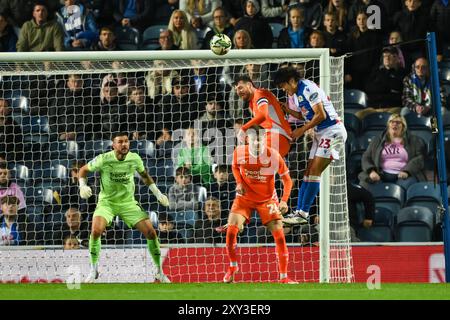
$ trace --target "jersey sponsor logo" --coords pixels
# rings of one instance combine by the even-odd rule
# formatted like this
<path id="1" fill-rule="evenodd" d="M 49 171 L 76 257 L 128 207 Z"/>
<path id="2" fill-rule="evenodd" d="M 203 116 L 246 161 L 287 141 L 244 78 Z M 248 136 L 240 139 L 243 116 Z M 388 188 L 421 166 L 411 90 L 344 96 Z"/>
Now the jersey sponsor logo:
<path id="1" fill-rule="evenodd" d="M 298 102 L 301 103 L 304 101 L 303 96 L 299 95 L 301 96 L 298 96 Z"/>
<path id="2" fill-rule="evenodd" d="M 110 172 L 110 180 L 113 182 L 119 183 L 123 183 L 125 184 L 129 182 L 128 172 Z"/>
<path id="3" fill-rule="evenodd" d="M 316 99 L 317 99 L 318 95 L 318 93 L 316 92 L 312 94 L 311 95 L 309 98 L 310 101 L 312 101 Z"/>
<path id="4" fill-rule="evenodd" d="M 244 169 L 245 176 L 251 179 L 260 181 L 261 182 L 266 182 L 267 180 L 267 176 L 262 175 L 260 170 L 254 170 Z"/>

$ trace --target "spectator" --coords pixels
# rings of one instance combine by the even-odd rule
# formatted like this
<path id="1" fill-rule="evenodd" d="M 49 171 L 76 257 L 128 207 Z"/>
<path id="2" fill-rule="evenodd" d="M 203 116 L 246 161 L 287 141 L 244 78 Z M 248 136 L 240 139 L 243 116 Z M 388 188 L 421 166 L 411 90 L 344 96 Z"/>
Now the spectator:
<path id="1" fill-rule="evenodd" d="M 234 28 L 229 22 L 229 18 L 226 12 L 223 7 L 218 7 L 213 10 L 213 23 L 209 30 L 206 34 L 203 41 L 202 49 L 210 49 L 210 42 L 215 34 L 223 34 L 227 35 L 231 39 L 233 39 Z"/>
<path id="2" fill-rule="evenodd" d="M 196 34 L 198 41 L 198 46 L 199 50 L 202 47 L 205 36 L 208 31 L 209 27 L 203 22 L 201 17 L 197 16 L 194 16 L 191 20 L 191 25 Z"/>
<path id="3" fill-rule="evenodd" d="M 32 15 L 34 2 L 27 0 L 0 0 L 0 11 L 4 14 L 7 19 L 9 25 L 18 30 L 22 27 L 25 22 L 32 19 Z"/>
<path id="4" fill-rule="evenodd" d="M 156 145 L 156 151 L 157 157 L 159 157 L 163 159 L 170 159 L 172 156 L 173 149 L 174 143 L 172 140 L 172 136 L 170 131 L 166 128 L 163 128 L 163 129 L 157 132 L 155 136 L 156 136 L 155 147 Z"/>
<path id="5" fill-rule="evenodd" d="M 342 31 L 338 30 L 337 18 L 335 13 L 329 12 L 324 13 L 324 28 L 323 32 L 325 39 L 325 47 L 330 48 L 330 54 L 333 56 L 339 56 L 343 54 L 345 49 L 346 41 L 346 34 Z"/>
<path id="6" fill-rule="evenodd" d="M 328 4 L 326 7 L 326 12 L 334 13 L 336 15 L 337 19 L 338 30 L 343 32 L 347 32 L 348 30 L 347 20 L 348 14 L 348 8 L 345 1 L 343 0 L 328 0 Z M 357 14 L 354 18 L 356 19 L 359 12 L 357 12 Z M 367 25 L 366 23 L 366 27 L 367 29 Z M 364 12 L 366 11 L 361 11 Z M 367 23 L 367 18 L 366 21 Z"/>
<path id="7" fill-rule="evenodd" d="M 51 130 L 58 134 L 58 139 L 63 141 L 68 140 L 85 140 L 86 136 L 89 136 L 92 131 L 92 127 L 88 120 L 90 107 L 95 103 L 94 95 L 97 95 L 93 89 L 88 87 L 81 75 L 77 74 L 69 74 L 65 83 L 64 87 L 57 89 L 55 96 L 50 102 L 49 111 L 49 121 L 51 125 Z"/>
<path id="8" fill-rule="evenodd" d="M 405 77 L 406 71 L 402 68 L 401 68 L 397 49 L 394 47 L 389 47 L 382 50 L 382 64 L 373 70 L 368 79 L 365 90 L 368 96 L 368 108 L 357 112 L 356 116 L 362 119 L 369 114 L 376 112 L 384 112 L 399 113 L 402 105 L 401 96 L 403 89 L 403 78 Z"/>
<path id="9" fill-rule="evenodd" d="M 182 235 L 176 228 L 175 223 L 173 219 L 170 215 L 165 214 L 161 214 L 159 218 L 157 233 L 161 244 L 174 244 L 185 243 L 186 239 Z"/>
<path id="10" fill-rule="evenodd" d="M 225 9 L 230 15 L 230 25 L 235 26 L 238 20 L 244 16 L 244 13 L 245 9 L 243 4 L 245 0 L 223 0 L 223 5 Z"/>
<path id="11" fill-rule="evenodd" d="M 309 37 L 309 39 L 308 46 L 311 48 L 324 48 L 325 44 L 325 39 L 324 35 L 321 31 L 317 30 L 313 30 L 315 31 L 312 31 Z"/>
<path id="12" fill-rule="evenodd" d="M 156 8 L 154 16 L 154 19 L 152 23 L 154 25 L 168 25 L 170 20 L 170 18 L 174 11 L 178 9 L 179 5 L 179 0 L 156 0 L 156 5 L 155 3 Z"/>
<path id="13" fill-rule="evenodd" d="M 304 24 L 307 28 L 318 29 L 322 22 L 322 6 L 319 1 L 311 0 L 299 0 L 298 3 L 290 3 L 290 9 L 294 6 L 298 7 L 304 10 L 304 18 L 305 16 Z"/>
<path id="14" fill-rule="evenodd" d="M 404 0 L 404 5 L 403 9 L 395 14 L 393 18 L 393 28 L 400 31 L 404 41 L 408 41 L 421 39 L 425 39 L 429 24 L 429 20 L 430 18 L 429 13 L 422 4 L 422 0 Z M 423 54 L 423 43 L 407 44 L 403 47 L 404 51 L 409 53 L 409 57 L 414 59 Z M 411 62 L 407 60 L 407 64 L 408 66 Z"/>
<path id="15" fill-rule="evenodd" d="M 65 50 L 89 50 L 93 44 L 98 41 L 98 29 L 93 15 L 77 0 L 64 0 L 64 6 L 56 13 L 57 19 L 64 32 L 64 44 Z"/>
<path id="16" fill-rule="evenodd" d="M 235 28 L 236 31 L 242 29 L 246 30 L 250 35 L 254 47 L 258 49 L 267 48 L 272 48 L 273 38 L 272 32 L 270 26 L 260 14 L 260 6 L 257 0 L 246 0 L 245 5 L 245 15 L 236 23 Z"/>
<path id="17" fill-rule="evenodd" d="M 206 101 L 206 111 L 200 117 L 198 120 L 201 121 L 202 128 L 225 128 L 225 120 L 223 112 L 223 106 L 224 100 L 220 95 L 212 94 L 208 94 Z"/>
<path id="18" fill-rule="evenodd" d="M 0 153 L 5 154 L 7 161 L 16 161 L 23 160 L 23 137 L 22 130 L 19 124 L 14 121 L 11 115 L 11 110 L 8 104 L 7 100 L 0 98 Z"/>
<path id="19" fill-rule="evenodd" d="M 381 182 L 392 182 L 401 186 L 406 190 L 413 183 L 426 180 L 424 172 L 424 158 L 426 154 L 425 145 L 422 139 L 408 132 L 405 118 L 397 114 L 392 114 L 388 121 L 386 131 L 372 140 L 362 157 L 362 171 L 358 176 L 361 186 L 367 189 L 370 184 Z"/>
<path id="20" fill-rule="evenodd" d="M 198 48 L 198 39 L 195 32 L 190 24 L 185 12 L 181 10 L 175 10 L 172 14 L 169 22 L 168 29 L 173 32 L 174 39 L 174 43 L 179 49 L 184 50 L 194 50 Z"/>
<path id="21" fill-rule="evenodd" d="M 172 90 L 172 81 L 180 74 L 176 70 L 169 68 L 167 61 L 163 60 L 154 60 L 154 69 L 147 74 L 146 78 L 145 78 L 148 96 L 152 99 L 156 105 L 162 98 L 165 95 L 171 94 Z"/>
<path id="22" fill-rule="evenodd" d="M 401 113 L 404 115 L 413 112 L 426 116 L 431 115 L 432 111 L 431 82 L 430 77 L 429 65 L 426 58 L 421 57 L 415 60 L 412 72 L 403 79 L 403 91 L 402 100 L 403 108 Z M 440 91 L 443 109 L 446 104 L 442 89 Z"/>
<path id="23" fill-rule="evenodd" d="M 379 8 L 380 16 L 377 18 L 380 19 L 380 27 L 379 32 L 384 34 L 391 29 L 390 24 L 391 24 L 390 17 L 387 13 L 386 9 L 383 3 L 377 0 L 356 0 L 350 7 L 348 13 L 348 25 L 351 27 L 355 25 L 356 17 L 359 12 L 363 11 L 367 13 L 367 9 L 371 6 L 375 6 Z M 375 26 L 369 25 L 368 28 L 372 30 L 377 30 Z"/>
<path id="24" fill-rule="evenodd" d="M 181 128 L 187 128 L 193 120 L 198 118 L 198 106 L 196 93 L 191 91 L 193 87 L 190 85 L 189 78 L 184 76 L 184 77 L 177 76 L 172 79 L 171 88 L 172 86 L 172 93 L 162 97 L 161 102 L 156 106 L 155 104 L 155 117 L 159 117 L 158 119 L 162 120 L 162 125 L 167 129 L 173 132 L 174 131 Z"/>
<path id="25" fill-rule="evenodd" d="M 63 227 L 63 240 L 69 236 L 77 239 L 79 246 L 87 248 L 89 243 L 89 224 L 87 221 L 83 221 L 81 212 L 77 209 L 72 207 L 68 209 L 65 213 L 66 224 Z"/>
<path id="26" fill-rule="evenodd" d="M 10 173 L 5 162 L 0 162 L 0 199 L 6 198 L 6 197 L 10 196 L 18 199 L 18 209 L 20 212 L 24 212 L 26 208 L 26 203 L 24 194 L 19 185 L 11 180 Z"/>
<path id="27" fill-rule="evenodd" d="M 208 189 L 209 193 L 211 196 L 220 200 L 221 208 L 223 213 L 222 218 L 228 217 L 228 212 L 231 207 L 232 201 L 235 196 L 236 183 L 234 181 L 230 181 L 230 177 L 229 166 L 224 164 L 220 164 L 222 165 L 217 165 L 214 169 L 214 175 L 215 181 L 211 183 Z"/>
<path id="28" fill-rule="evenodd" d="M 157 49 L 155 50 L 175 50 L 179 49 L 174 43 L 174 39 L 172 30 L 164 29 L 160 31 L 159 40 L 160 47 Z"/>
<path id="29" fill-rule="evenodd" d="M 202 108 L 206 102 L 208 94 L 216 93 L 220 91 L 219 84 L 218 75 L 220 72 L 217 68 L 211 67 L 207 68 L 202 66 L 203 61 L 199 60 L 191 60 L 191 65 L 195 66 L 189 71 L 188 77 L 193 80 L 191 82 L 195 89 L 197 96 L 197 101 Z M 198 112 L 201 112 L 205 109 L 201 110 L 199 108 Z"/>
<path id="30" fill-rule="evenodd" d="M 0 245 L 4 246 L 11 245 L 17 245 L 24 244 L 25 240 L 25 232 L 23 228 L 24 227 L 22 223 L 18 222 L 18 216 L 19 200 L 17 197 L 9 195 L 1 198 L 1 205 L 2 215 L 0 218 Z"/>
<path id="31" fill-rule="evenodd" d="M 268 22 L 275 23 L 285 24 L 287 13 L 289 9 L 289 3 L 292 1 L 276 0 L 261 0 L 261 12 L 263 17 L 266 18 Z"/>
<path id="32" fill-rule="evenodd" d="M 390 32 L 388 42 L 390 45 L 394 45 L 403 41 L 400 31 L 394 30 Z M 405 68 L 405 58 L 403 54 L 403 52 L 400 47 L 400 45 L 395 45 L 397 46 L 393 46 L 398 52 L 399 61 L 400 65 L 401 68 Z"/>
<path id="33" fill-rule="evenodd" d="M 198 243 L 223 243 L 225 239 L 224 234 L 215 229 L 219 227 L 224 223 L 225 219 L 222 218 L 220 201 L 214 197 L 209 197 L 205 202 L 202 217 L 196 221 L 194 228 L 195 232 L 194 240 Z"/>
<path id="34" fill-rule="evenodd" d="M 303 48 L 307 47 L 309 36 L 312 30 L 304 25 L 304 10 L 298 7 L 294 7 L 289 10 L 289 26 L 281 30 L 280 35 L 279 33 L 277 48 Z"/>
<path id="35" fill-rule="evenodd" d="M 153 105 L 150 100 L 145 94 L 142 86 L 130 88 L 127 105 L 127 111 L 122 116 L 120 121 L 121 125 L 120 131 L 129 132 L 132 140 L 155 140 L 155 136 L 154 134 L 160 127 L 155 121 L 153 110 Z"/>
<path id="36" fill-rule="evenodd" d="M 0 13 L 0 52 L 15 52 L 16 50 L 17 36 L 12 27 L 9 25 L 5 15 Z"/>
<path id="37" fill-rule="evenodd" d="M 177 217 L 175 221 L 185 224 L 189 222 L 185 220 L 187 216 L 196 216 L 196 211 L 200 208 L 199 195 L 199 187 L 193 184 L 191 174 L 189 169 L 185 167 L 177 167 L 175 174 L 175 184 L 170 187 L 168 193 L 170 215 Z"/>
<path id="38" fill-rule="evenodd" d="M 347 38 L 347 50 L 351 52 L 356 52 L 360 50 L 366 50 L 370 48 L 373 49 L 353 56 L 349 59 L 346 60 L 345 69 L 345 75 L 344 80 L 350 87 L 361 90 L 364 90 L 365 84 L 367 80 L 367 76 L 371 71 L 374 66 L 378 64 L 378 59 L 381 50 L 376 49 L 381 43 L 381 39 L 376 32 L 367 28 L 367 14 L 364 12 L 359 12 L 357 16 L 356 26 L 352 31 Z"/>
<path id="39" fill-rule="evenodd" d="M 200 17 L 204 24 L 209 25 L 213 20 L 213 12 L 216 8 L 220 6 L 221 2 L 220 0 L 180 0 L 179 5 L 179 9 L 185 12 L 188 19 L 190 22 L 195 17 Z"/>
<path id="40" fill-rule="evenodd" d="M 178 153 L 177 162 L 177 167 L 185 167 L 189 169 L 192 174 L 194 183 L 200 183 L 208 185 L 212 180 L 212 173 L 211 169 L 212 161 L 208 148 L 208 147 L 202 145 L 196 129 L 192 128 L 184 129 L 183 146 Z"/>
<path id="41" fill-rule="evenodd" d="M 60 51 L 64 51 L 64 33 L 60 25 L 54 20 L 48 20 L 48 10 L 46 5 L 42 4 L 36 4 L 33 8 L 33 19 L 25 22 L 21 28 L 17 44 L 17 51 L 24 52 Z"/>
<path id="42" fill-rule="evenodd" d="M 136 28 L 142 32 L 150 25 L 149 21 L 152 21 L 152 17 L 153 13 L 156 8 L 153 0 L 118 0 L 114 6 L 114 11 L 113 16 L 117 24 L 124 27 L 129 27 Z"/>
<path id="43" fill-rule="evenodd" d="M 348 211 L 349 214 L 351 242 L 358 242 L 361 240 L 357 238 L 355 230 L 361 227 L 368 228 L 372 227 L 374 214 L 375 210 L 375 201 L 371 193 L 367 190 L 359 185 L 355 184 L 351 182 L 347 182 Z M 358 213 L 357 204 L 362 203 L 364 207 L 364 217 L 361 222 Z"/>
<path id="44" fill-rule="evenodd" d="M 74 237 L 70 235 L 64 239 L 64 245 L 63 249 L 66 250 L 73 250 L 80 249 L 80 246 L 78 241 L 77 238 Z"/>
<path id="45" fill-rule="evenodd" d="M 234 33 L 233 40 L 233 45 L 234 49 L 249 49 L 254 48 L 253 46 L 252 39 L 250 35 L 246 30 L 240 29 Z"/>
<path id="46" fill-rule="evenodd" d="M 110 1 L 106 0 L 79 0 L 85 7 L 89 11 L 93 14 L 95 20 L 100 29 L 105 26 L 110 26 L 114 24 L 114 20 L 113 15 L 114 6 L 110 5 Z"/>
<path id="47" fill-rule="evenodd" d="M 113 31 L 110 27 L 102 27 L 100 31 L 99 37 L 99 41 L 96 43 L 92 45 L 91 50 L 94 51 L 113 51 L 117 50 L 117 46 L 116 37 Z"/>
<path id="48" fill-rule="evenodd" d="M 438 51 L 438 59 L 439 63 L 443 58 L 442 53 L 442 47 L 450 45 L 450 29 L 448 26 L 450 19 L 450 6 L 448 0 L 435 0 L 431 8 L 430 15 L 431 27 L 432 31 L 436 32 Z M 449 57 L 445 57 L 448 59 Z"/>

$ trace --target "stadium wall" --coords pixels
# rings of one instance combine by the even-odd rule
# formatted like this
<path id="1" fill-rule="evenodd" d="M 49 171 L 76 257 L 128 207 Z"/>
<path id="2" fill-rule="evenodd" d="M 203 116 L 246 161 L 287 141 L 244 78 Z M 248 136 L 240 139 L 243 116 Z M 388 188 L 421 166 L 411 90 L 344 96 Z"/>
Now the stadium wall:
<path id="1" fill-rule="evenodd" d="M 360 245 L 352 247 L 356 282 L 365 282 L 371 274 L 367 269 L 372 266 L 379 266 L 381 274 L 381 282 L 415 282 L 428 283 L 445 282 L 443 244 L 433 245 Z M 0 251 L 0 282 L 52 282 L 81 281 L 88 272 L 88 250 L 67 250 L 55 249 L 33 250 L 22 250 Z M 173 282 L 221 282 L 227 264 L 225 248 L 185 247 L 187 248 L 162 248 L 162 254 L 166 274 L 170 275 Z M 145 248 L 123 248 L 119 249 L 105 248 L 102 252 L 100 269 L 102 282 L 153 282 L 154 271 L 151 260 Z M 277 276 L 274 251 L 272 247 L 241 247 L 240 272 L 235 281 L 276 281 Z M 290 273 L 296 274 L 303 273 L 306 279 L 318 279 L 318 265 L 311 265 L 312 261 L 318 261 L 319 248 L 301 247 L 290 247 Z M 295 258 L 302 256 L 306 262 Z M 309 260 L 308 255 L 316 256 Z"/>

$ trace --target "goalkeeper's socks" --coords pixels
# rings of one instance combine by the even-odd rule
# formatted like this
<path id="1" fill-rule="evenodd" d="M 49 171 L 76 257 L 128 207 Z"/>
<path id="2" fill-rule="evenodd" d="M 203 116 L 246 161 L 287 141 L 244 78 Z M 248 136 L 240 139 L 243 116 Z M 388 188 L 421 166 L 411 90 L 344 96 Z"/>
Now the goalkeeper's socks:
<path id="1" fill-rule="evenodd" d="M 91 266 L 96 266 L 98 265 L 98 261 L 101 248 L 101 238 L 95 239 L 93 237 L 91 233 L 89 241 L 89 250 L 90 256 Z"/>
<path id="2" fill-rule="evenodd" d="M 232 263 L 237 263 L 236 245 L 237 243 L 237 235 L 239 231 L 239 228 L 235 225 L 229 225 L 227 229 L 226 238 L 226 245 L 227 253 L 231 264 Z"/>
<path id="3" fill-rule="evenodd" d="M 277 230 L 273 230 L 272 233 L 276 246 L 276 254 L 278 259 L 279 267 L 279 271 L 281 275 L 286 274 L 287 276 L 288 262 L 289 257 L 285 237 L 283 231 L 283 229 L 279 229 Z"/>
<path id="4" fill-rule="evenodd" d="M 147 245 L 149 252 L 152 257 L 154 263 L 156 267 L 160 273 L 162 272 L 161 265 L 161 256 L 159 239 L 156 237 L 155 239 L 151 240 L 147 239 Z"/>
<path id="5" fill-rule="evenodd" d="M 306 183 L 305 181 L 309 178 L 306 176 L 303 177 L 303 182 L 302 182 L 300 187 L 298 191 L 298 197 L 297 206 L 297 210 L 301 210 L 300 209 L 302 206 L 304 193 L 305 191 Z"/>
<path id="6" fill-rule="evenodd" d="M 316 197 L 319 192 L 320 188 L 320 176 L 309 176 L 307 181 L 302 182 L 305 184 L 305 190 L 303 195 L 302 206 L 298 209 L 303 211 L 305 212 L 309 212 L 311 206 L 315 200 Z"/>

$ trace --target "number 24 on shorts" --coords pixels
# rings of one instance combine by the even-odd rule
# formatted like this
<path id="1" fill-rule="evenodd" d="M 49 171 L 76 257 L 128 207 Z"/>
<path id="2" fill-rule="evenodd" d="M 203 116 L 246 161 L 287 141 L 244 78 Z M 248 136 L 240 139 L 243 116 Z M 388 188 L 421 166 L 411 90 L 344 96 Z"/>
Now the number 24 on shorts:
<path id="1" fill-rule="evenodd" d="M 275 214 L 279 213 L 279 209 L 277 204 L 275 203 L 269 203 L 271 204 L 267 204 L 267 206 L 269 209 L 269 214 Z"/>

